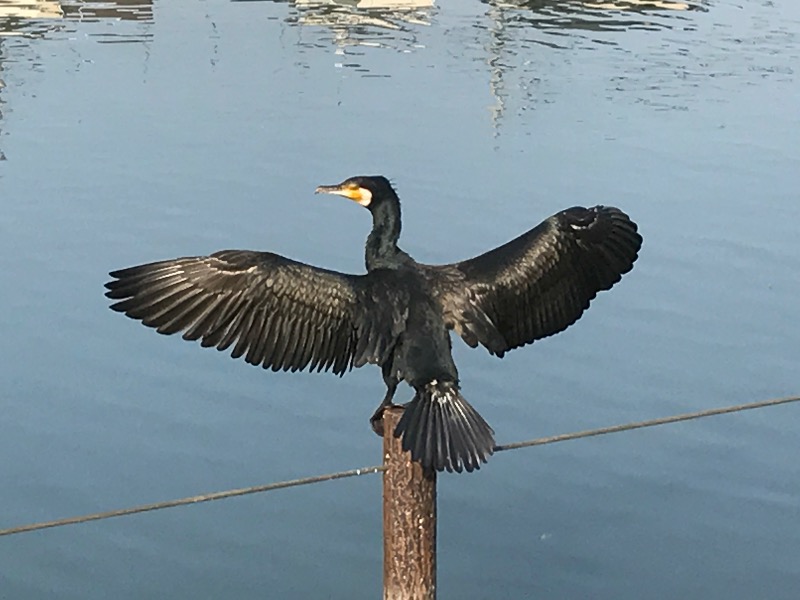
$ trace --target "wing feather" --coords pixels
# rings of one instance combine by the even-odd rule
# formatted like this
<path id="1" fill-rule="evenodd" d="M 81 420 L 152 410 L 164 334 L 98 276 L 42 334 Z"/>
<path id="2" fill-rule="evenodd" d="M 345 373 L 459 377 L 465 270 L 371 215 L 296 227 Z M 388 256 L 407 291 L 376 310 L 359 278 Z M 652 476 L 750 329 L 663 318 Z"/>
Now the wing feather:
<path id="1" fill-rule="evenodd" d="M 507 351 L 560 332 L 578 320 L 599 292 L 609 289 L 631 270 L 641 248 L 642 240 L 636 225 L 625 213 L 614 207 L 597 206 L 593 208 L 574 207 L 555 214 L 530 231 L 503 245 L 477 257 L 456 264 L 424 267 L 448 323 L 471 347 L 481 343 L 492 353 L 501 356 Z"/>
<path id="2" fill-rule="evenodd" d="M 381 277 L 349 275 L 317 268 L 272 253 L 228 250 L 206 256 L 182 258 L 141 265 L 112 272 L 106 295 L 116 302 L 110 307 L 164 334 L 183 332 L 183 339 L 200 342 L 201 346 L 227 350 L 232 346 L 231 357 L 243 357 L 248 363 L 276 370 L 330 370 L 340 375 L 354 366 L 382 360 L 394 344 L 398 333 L 396 323 L 387 318 L 386 309 L 371 312 L 381 291 Z"/>

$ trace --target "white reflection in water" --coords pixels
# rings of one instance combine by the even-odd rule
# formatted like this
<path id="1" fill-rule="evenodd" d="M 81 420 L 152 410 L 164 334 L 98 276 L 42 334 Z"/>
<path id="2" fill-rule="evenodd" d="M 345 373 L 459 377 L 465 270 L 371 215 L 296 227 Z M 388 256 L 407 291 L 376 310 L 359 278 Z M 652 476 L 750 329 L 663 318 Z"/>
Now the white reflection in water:
<path id="1" fill-rule="evenodd" d="M 343 48 L 359 46 L 394 48 L 401 51 L 419 47 L 413 30 L 409 26 L 429 26 L 434 4 L 434 0 L 359 0 L 352 2 L 337 0 L 320 1 L 316 0 L 296 0 L 295 5 L 299 10 L 299 15 L 286 19 L 289 23 L 307 26 L 322 26 L 331 29 L 334 35 L 331 41 L 339 50 L 339 54 L 343 54 Z M 397 32 L 396 36 L 387 32 Z"/>
<path id="2" fill-rule="evenodd" d="M 0 19 L 44 19 L 63 18 L 63 13 L 60 3 L 50 0 L 37 0 L 33 1 L 29 0 L 4 0 L 0 5 Z M 5 32 L 0 32 L 0 35 L 9 35 Z"/>
<path id="3" fill-rule="evenodd" d="M 135 21 L 147 22 L 153 19 L 152 0 L 118 0 L 114 1 L 90 0 L 59 2 L 52 0 L 0 0 L 0 37 L 24 37 L 28 38 L 69 36 L 75 34 L 75 22 L 91 23 L 103 20 L 112 22 Z M 143 41 L 151 37 L 148 32 L 110 31 L 106 27 L 102 33 L 86 32 L 86 36 L 96 38 L 100 41 Z"/>

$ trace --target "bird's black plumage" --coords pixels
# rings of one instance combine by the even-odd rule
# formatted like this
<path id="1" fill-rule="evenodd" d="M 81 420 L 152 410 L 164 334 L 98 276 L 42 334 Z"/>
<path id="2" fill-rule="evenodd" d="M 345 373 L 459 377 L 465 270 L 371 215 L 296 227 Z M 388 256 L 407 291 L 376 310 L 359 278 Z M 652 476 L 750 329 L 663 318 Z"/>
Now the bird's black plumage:
<path id="1" fill-rule="evenodd" d="M 451 471 L 476 470 L 494 450 L 493 430 L 460 393 L 458 373 L 451 355 L 450 329 L 454 329 L 472 348 L 480 344 L 496 356 L 563 330 L 576 321 L 599 291 L 610 289 L 633 266 L 642 242 L 636 226 L 623 212 L 613 207 L 571 208 L 552 216 L 533 229 L 506 244 L 477 257 L 459 263 L 435 266 L 418 263 L 397 246 L 401 225 L 399 198 L 383 176 L 353 177 L 338 185 L 321 187 L 316 191 L 342 195 L 363 204 L 373 215 L 373 228 L 366 242 L 366 275 L 351 275 L 317 268 L 268 252 L 227 250 L 204 256 L 161 261 L 112 272 L 106 296 L 116 301 L 111 307 L 167 335 L 182 332 L 185 340 L 199 340 L 202 346 L 226 350 L 252 364 L 275 370 L 330 370 L 339 375 L 370 362 L 381 366 L 388 392 L 371 421 L 378 432 L 382 410 L 391 403 L 398 384 L 404 380 L 416 390 L 394 434 L 403 438 L 403 447 L 425 467 Z"/>

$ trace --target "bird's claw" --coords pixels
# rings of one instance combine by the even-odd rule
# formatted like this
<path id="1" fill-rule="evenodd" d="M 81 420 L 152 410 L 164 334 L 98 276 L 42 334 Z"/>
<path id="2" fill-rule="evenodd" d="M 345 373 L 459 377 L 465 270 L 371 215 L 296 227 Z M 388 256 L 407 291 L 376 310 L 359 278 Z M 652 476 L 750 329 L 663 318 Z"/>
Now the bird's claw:
<path id="1" fill-rule="evenodd" d="M 383 409 L 382 409 L 370 418 L 370 422 L 372 429 L 381 439 L 384 435 L 383 416 Z"/>
<path id="2" fill-rule="evenodd" d="M 397 405 L 390 403 L 385 404 L 381 404 L 375 412 L 370 419 L 370 424 L 373 430 L 378 436 L 383 437 L 384 435 L 383 414 L 386 409 Z"/>

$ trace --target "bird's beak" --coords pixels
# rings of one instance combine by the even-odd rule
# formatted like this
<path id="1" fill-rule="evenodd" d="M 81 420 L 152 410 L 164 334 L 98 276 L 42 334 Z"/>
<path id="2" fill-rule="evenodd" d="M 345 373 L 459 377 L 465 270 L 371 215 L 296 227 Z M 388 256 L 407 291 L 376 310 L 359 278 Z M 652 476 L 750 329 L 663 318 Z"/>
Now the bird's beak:
<path id="1" fill-rule="evenodd" d="M 368 205 L 371 198 L 371 194 L 363 188 L 344 187 L 340 184 L 335 185 L 325 185 L 317 187 L 315 194 L 323 193 L 339 195 L 354 201 L 364 206 Z"/>
<path id="2" fill-rule="evenodd" d="M 343 195 L 340 185 L 321 185 L 316 188 L 315 193 L 318 194 L 322 193 Z"/>

